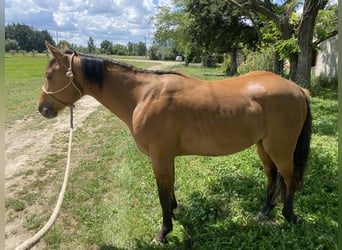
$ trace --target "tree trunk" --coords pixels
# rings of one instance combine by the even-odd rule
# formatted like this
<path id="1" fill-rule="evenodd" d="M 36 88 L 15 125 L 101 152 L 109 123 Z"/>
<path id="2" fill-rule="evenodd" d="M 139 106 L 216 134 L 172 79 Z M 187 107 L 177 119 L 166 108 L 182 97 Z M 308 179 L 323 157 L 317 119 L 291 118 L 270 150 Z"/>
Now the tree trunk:
<path id="1" fill-rule="evenodd" d="M 275 51 L 274 56 L 274 70 L 273 68 L 274 73 L 275 73 L 282 76 L 283 74 L 283 64 L 284 62 L 280 58 L 279 52 Z"/>
<path id="2" fill-rule="evenodd" d="M 293 80 L 298 84 L 306 88 L 310 88 L 311 76 L 311 71 L 312 49 L 313 37 L 315 21 L 319 9 L 323 9 L 328 1 L 326 0 L 319 1 L 315 0 L 306 0 L 304 3 L 303 12 L 300 25 L 299 24 L 298 41 L 299 51 L 298 56 L 298 60 L 296 72 Z"/>
<path id="3" fill-rule="evenodd" d="M 229 75 L 235 75 L 237 72 L 237 49 L 235 48 L 233 48 L 230 54 L 231 54 L 231 65 Z"/>
<path id="4" fill-rule="evenodd" d="M 298 57 L 298 55 L 297 54 L 293 54 L 289 56 L 290 69 L 289 72 L 289 78 L 291 81 L 295 81 L 297 73 Z"/>

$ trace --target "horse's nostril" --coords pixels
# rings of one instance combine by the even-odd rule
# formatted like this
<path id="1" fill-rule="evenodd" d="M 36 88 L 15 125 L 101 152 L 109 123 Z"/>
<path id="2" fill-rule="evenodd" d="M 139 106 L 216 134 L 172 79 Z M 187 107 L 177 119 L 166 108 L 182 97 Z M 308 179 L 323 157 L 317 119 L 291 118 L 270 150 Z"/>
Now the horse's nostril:
<path id="1" fill-rule="evenodd" d="M 47 108 L 43 106 L 39 106 L 39 108 L 38 109 L 41 114 L 45 116 L 48 112 L 48 109 Z"/>
<path id="2" fill-rule="evenodd" d="M 46 107 L 44 107 L 43 110 L 43 114 L 47 115 L 49 113 L 49 109 Z"/>
<path id="3" fill-rule="evenodd" d="M 42 115 L 43 116 L 46 118 L 53 118 L 57 116 L 58 114 L 58 113 L 52 105 L 48 103 L 44 103 L 46 104 L 39 105 L 38 110 Z"/>
<path id="4" fill-rule="evenodd" d="M 49 118 L 53 117 L 53 113 L 50 107 L 46 105 L 42 105 L 38 107 L 39 112 L 44 116 L 44 117 Z"/>

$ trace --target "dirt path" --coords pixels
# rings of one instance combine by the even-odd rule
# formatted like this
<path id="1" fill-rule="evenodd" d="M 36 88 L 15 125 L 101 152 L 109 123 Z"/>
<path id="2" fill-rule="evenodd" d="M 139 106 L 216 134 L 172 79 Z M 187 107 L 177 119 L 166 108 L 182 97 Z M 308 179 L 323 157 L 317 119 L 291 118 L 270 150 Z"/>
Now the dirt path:
<path id="1" fill-rule="evenodd" d="M 49 124 L 42 129 L 30 129 L 30 124 L 34 123 L 34 118 L 30 118 L 18 121 L 8 129 L 6 129 L 5 136 L 5 158 L 6 162 L 5 171 L 5 185 L 6 199 L 15 199 L 15 193 L 24 188 L 27 183 L 24 181 L 21 173 L 31 170 L 37 171 L 37 166 L 32 163 L 37 162 L 52 153 L 59 153 L 52 141 L 56 134 L 69 131 L 69 119 L 70 115 L 68 108 L 57 117 L 55 122 Z M 5 245 L 6 249 L 13 249 L 20 243 L 33 236 L 32 232 L 29 232 L 23 228 L 26 216 L 20 216 L 6 223 L 5 232 Z M 75 104 L 74 115 L 74 128 L 76 129 L 81 126 L 83 121 L 101 104 L 89 96 L 85 96 Z M 34 206 L 25 208 L 25 213 L 29 214 L 31 209 L 40 209 Z M 43 249 L 40 244 L 34 249 Z M 6 213 L 6 219 L 12 215 Z"/>
<path id="2" fill-rule="evenodd" d="M 69 110 L 66 109 L 57 117 L 55 123 L 49 124 L 44 129 L 37 129 L 33 130 L 29 129 L 30 124 L 32 123 L 34 118 L 30 118 L 18 121 L 8 129 L 6 129 L 5 136 L 5 149 L 6 168 L 5 177 L 6 181 L 5 188 L 9 187 L 12 183 L 11 178 L 19 171 L 26 171 L 26 163 L 33 160 L 36 161 L 48 155 L 52 150 L 51 139 L 52 141 L 53 136 L 59 132 L 68 131 L 69 127 Z M 75 104 L 76 108 L 74 110 L 74 121 L 75 129 L 83 124 L 81 123 L 101 104 L 93 98 L 89 96 L 85 96 Z M 36 143 L 38 139 L 40 143 Z"/>
<path id="3" fill-rule="evenodd" d="M 32 117 L 17 121 L 6 129 L 5 134 L 5 190 L 6 200 L 10 199 L 14 196 L 16 191 L 25 188 L 25 182 L 22 181 L 21 173 L 34 168 L 33 162 L 37 162 L 50 154 L 57 151 L 52 142 L 55 135 L 69 130 L 69 110 L 67 109 L 56 118 L 54 123 L 48 123 L 40 128 L 32 128 L 32 125 L 37 125 L 36 117 Z M 9 219 L 11 216 L 6 210 L 5 215 L 6 219 L 5 236 L 5 249 L 14 249 L 20 243 L 32 236 L 32 232 L 29 232 L 23 228 L 25 218 L 20 217 Z M 75 104 L 74 115 L 74 125 L 75 129 L 81 126 L 83 121 L 93 112 L 95 111 L 100 104 L 97 100 L 89 96 L 85 96 Z M 178 64 L 178 62 L 160 62 L 160 65 L 149 68 L 153 70 L 161 69 L 169 65 Z M 31 249 L 43 249 L 42 243 Z M 38 208 L 33 207 L 31 208 L 25 208 L 25 210 Z"/>

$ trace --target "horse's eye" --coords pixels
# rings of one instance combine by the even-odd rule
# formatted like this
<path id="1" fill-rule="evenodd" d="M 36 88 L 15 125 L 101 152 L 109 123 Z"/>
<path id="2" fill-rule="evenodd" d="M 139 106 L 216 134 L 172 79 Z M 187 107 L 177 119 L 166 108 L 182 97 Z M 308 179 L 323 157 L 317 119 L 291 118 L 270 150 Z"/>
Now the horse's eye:
<path id="1" fill-rule="evenodd" d="M 52 76 L 48 74 L 47 73 L 46 78 L 48 81 L 52 79 Z"/>

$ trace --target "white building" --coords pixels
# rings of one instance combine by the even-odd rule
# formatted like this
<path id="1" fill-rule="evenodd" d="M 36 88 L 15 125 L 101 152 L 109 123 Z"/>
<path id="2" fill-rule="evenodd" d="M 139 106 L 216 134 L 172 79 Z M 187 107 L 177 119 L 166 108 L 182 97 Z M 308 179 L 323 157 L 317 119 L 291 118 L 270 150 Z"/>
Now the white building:
<path id="1" fill-rule="evenodd" d="M 338 65 L 338 35 L 336 35 L 324 41 L 319 44 L 320 50 L 318 50 L 316 60 L 316 64 L 314 68 L 314 71 L 316 76 L 337 77 Z"/>

